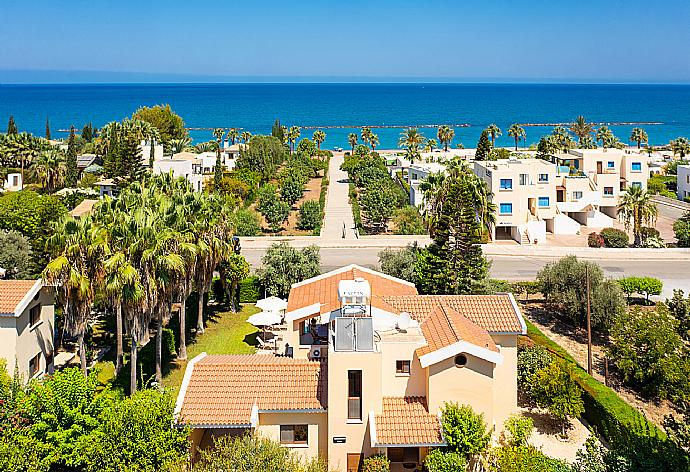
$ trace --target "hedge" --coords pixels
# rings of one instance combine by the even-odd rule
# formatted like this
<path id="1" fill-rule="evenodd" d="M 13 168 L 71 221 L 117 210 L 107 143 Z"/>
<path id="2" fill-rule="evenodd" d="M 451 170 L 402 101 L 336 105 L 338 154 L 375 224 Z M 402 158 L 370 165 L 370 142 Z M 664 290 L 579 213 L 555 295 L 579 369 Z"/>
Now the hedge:
<path id="1" fill-rule="evenodd" d="M 584 412 L 582 416 L 613 447 L 635 460 L 647 459 L 661 470 L 688 470 L 688 455 L 667 438 L 666 434 L 637 410 L 622 399 L 611 389 L 590 376 L 563 348 L 547 337 L 528 320 L 524 320 L 527 326 L 527 335 L 533 343 L 542 346 L 555 355 L 573 364 L 574 378 L 583 390 Z"/>
<path id="2" fill-rule="evenodd" d="M 261 291 L 259 280 L 257 276 L 250 276 L 240 281 L 239 285 L 240 299 L 240 303 L 255 303 L 259 299 Z"/>
<path id="3" fill-rule="evenodd" d="M 357 191 L 354 183 L 349 183 L 349 197 L 352 207 L 354 221 L 357 232 L 361 235 L 365 233 L 364 232 L 361 216 L 361 212 L 359 202 L 357 196 Z"/>

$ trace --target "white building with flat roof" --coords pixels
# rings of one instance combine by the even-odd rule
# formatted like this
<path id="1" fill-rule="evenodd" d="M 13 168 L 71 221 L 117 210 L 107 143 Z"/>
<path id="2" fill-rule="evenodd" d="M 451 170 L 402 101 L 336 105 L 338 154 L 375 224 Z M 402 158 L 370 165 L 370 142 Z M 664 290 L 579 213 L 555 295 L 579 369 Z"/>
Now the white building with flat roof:
<path id="1" fill-rule="evenodd" d="M 677 165 L 677 195 L 679 200 L 685 200 L 690 201 L 690 165 Z"/>
<path id="2" fill-rule="evenodd" d="M 189 181 L 195 191 L 200 192 L 203 190 L 204 176 L 201 170 L 201 164 L 199 164 L 197 160 L 179 159 L 164 159 L 162 160 L 154 161 L 153 174 L 166 174 L 171 172 L 175 178 L 183 177 Z"/>

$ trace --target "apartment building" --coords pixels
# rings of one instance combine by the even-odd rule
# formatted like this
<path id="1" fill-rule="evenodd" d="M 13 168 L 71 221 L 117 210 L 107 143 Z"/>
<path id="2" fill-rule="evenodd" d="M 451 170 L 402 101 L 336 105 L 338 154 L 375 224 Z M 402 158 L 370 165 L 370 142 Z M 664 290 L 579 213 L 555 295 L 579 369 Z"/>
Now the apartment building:
<path id="1" fill-rule="evenodd" d="M 333 470 L 358 472 L 364 457 L 377 453 L 387 454 L 395 470 L 420 465 L 430 448 L 445 446 L 439 416 L 446 402 L 466 404 L 482 414 L 498 435 L 506 419 L 517 410 L 517 336 L 525 333 L 525 323 L 511 294 L 443 296 L 419 295 L 413 284 L 354 264 L 295 284 L 290 291 L 286 315 L 287 331 L 284 335 L 291 348 L 285 351 L 293 357 L 262 354 L 239 356 L 199 355 L 188 364 L 176 404 L 176 422 L 192 427 L 193 452 L 211 445 L 214 437 L 251 431 L 272 438 L 306 458 L 324 456 Z"/>
<path id="2" fill-rule="evenodd" d="M 690 165 L 677 165 L 677 195 L 679 200 L 690 200 Z"/>
<path id="3" fill-rule="evenodd" d="M 428 163 L 422 162 L 420 163 L 410 164 L 407 168 L 407 177 L 410 188 L 410 204 L 414 206 L 423 207 L 424 205 L 424 197 L 419 188 L 420 184 L 432 173 L 446 173 L 446 164 L 439 162 L 430 162 Z"/>
<path id="4" fill-rule="evenodd" d="M 16 367 L 19 374 L 24 381 L 41 376 L 47 373 L 52 373 L 54 345 L 53 339 L 54 327 L 54 300 L 50 289 L 44 286 L 40 280 L 0 280 L 0 357 L 5 360 L 8 373 L 12 375 Z"/>
<path id="5" fill-rule="evenodd" d="M 203 191 L 204 180 L 204 176 L 201 170 L 201 165 L 195 163 L 195 160 L 185 159 L 173 159 L 154 160 L 153 171 L 153 175 L 172 173 L 175 178 L 183 177 L 189 181 L 194 191 L 199 192 Z"/>

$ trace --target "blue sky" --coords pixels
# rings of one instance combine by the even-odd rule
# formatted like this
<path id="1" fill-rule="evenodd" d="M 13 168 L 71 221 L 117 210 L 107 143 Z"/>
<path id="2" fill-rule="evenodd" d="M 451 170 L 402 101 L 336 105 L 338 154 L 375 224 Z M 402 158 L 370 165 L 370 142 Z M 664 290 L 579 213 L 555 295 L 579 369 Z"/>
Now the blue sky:
<path id="1" fill-rule="evenodd" d="M 262 0 L 246 1 L 137 1 L 35 0 L 23 2 L 0 0 L 4 18 L 0 32 L 0 82 L 75 82 L 142 81 L 175 82 L 327 80 L 336 81 L 480 81 L 690 82 L 690 2 L 686 0 L 555 0 L 413 1 L 400 0 L 286 1 Z"/>

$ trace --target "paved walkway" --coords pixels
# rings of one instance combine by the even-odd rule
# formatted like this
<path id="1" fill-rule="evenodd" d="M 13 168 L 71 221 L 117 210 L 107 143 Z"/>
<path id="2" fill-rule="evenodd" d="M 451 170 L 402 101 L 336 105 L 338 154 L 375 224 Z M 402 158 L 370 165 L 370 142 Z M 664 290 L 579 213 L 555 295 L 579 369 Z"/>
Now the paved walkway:
<path id="1" fill-rule="evenodd" d="M 348 174 L 340 169 L 340 165 L 344 162 L 343 153 L 337 153 L 330 159 L 329 172 L 329 185 L 326 202 L 324 223 L 320 233 L 321 238 L 332 239 L 356 239 L 355 226 L 354 220 L 348 194 L 349 193 Z"/>

